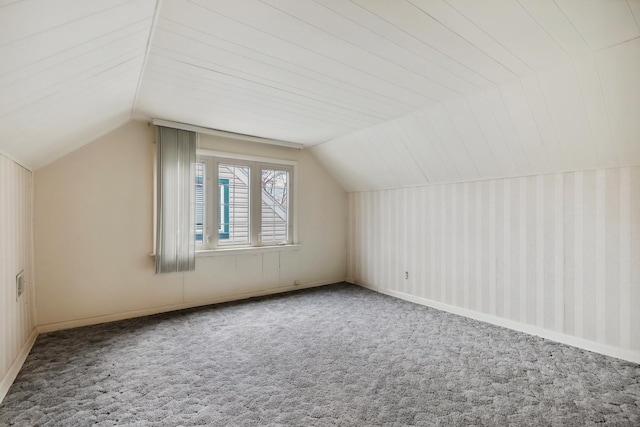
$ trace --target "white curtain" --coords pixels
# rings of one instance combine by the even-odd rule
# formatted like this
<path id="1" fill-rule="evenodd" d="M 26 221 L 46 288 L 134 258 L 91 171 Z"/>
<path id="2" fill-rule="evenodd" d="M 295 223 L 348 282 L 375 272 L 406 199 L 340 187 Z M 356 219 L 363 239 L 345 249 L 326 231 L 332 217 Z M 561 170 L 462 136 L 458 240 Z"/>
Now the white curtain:
<path id="1" fill-rule="evenodd" d="M 155 274 L 195 270 L 195 185 L 196 133 L 194 132 L 159 126 L 156 128 L 157 156 L 157 221 L 155 259 Z"/>

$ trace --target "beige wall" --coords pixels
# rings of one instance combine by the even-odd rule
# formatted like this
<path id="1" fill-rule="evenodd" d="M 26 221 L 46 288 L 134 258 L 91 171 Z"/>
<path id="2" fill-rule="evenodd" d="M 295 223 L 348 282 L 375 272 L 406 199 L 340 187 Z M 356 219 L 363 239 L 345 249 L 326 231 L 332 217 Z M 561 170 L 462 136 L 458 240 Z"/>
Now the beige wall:
<path id="1" fill-rule="evenodd" d="M 0 154 L 0 402 L 17 371 L 15 362 L 28 340 L 34 329 L 33 308 L 32 233 L 32 173 Z M 16 275 L 24 269 L 25 290 L 17 300 L 16 293 Z"/>
<path id="2" fill-rule="evenodd" d="M 197 258 L 196 272 L 156 275 L 153 270 L 152 247 L 153 154 L 155 150 L 153 128 L 142 122 L 130 122 L 117 130 L 36 171 L 35 176 L 35 194 L 36 272 L 38 279 L 36 292 L 37 322 L 40 326 L 67 321 L 66 326 L 127 316 L 278 290 L 298 282 L 302 286 L 343 280 L 346 272 L 346 194 L 307 151 L 201 135 L 199 146 L 203 148 L 299 161 L 298 192 L 299 250 L 294 251 Z"/>
<path id="3" fill-rule="evenodd" d="M 454 184 L 447 184 L 381 191 L 350 193 L 349 198 L 350 222 L 348 244 L 348 276 L 357 283 L 412 300 L 594 350 L 640 362 L 640 255 L 640 167 L 626 167 Z"/>

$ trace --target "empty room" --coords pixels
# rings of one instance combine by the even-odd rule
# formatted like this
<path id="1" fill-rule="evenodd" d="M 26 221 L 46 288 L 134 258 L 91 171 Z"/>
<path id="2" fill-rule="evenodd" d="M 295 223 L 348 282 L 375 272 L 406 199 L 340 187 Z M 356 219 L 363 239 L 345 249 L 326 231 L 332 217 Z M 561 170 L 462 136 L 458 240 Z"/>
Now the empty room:
<path id="1" fill-rule="evenodd" d="M 438 425 L 449 426 L 640 425 L 640 0 L 0 0 L 0 426 L 198 426 L 367 426 Z"/>

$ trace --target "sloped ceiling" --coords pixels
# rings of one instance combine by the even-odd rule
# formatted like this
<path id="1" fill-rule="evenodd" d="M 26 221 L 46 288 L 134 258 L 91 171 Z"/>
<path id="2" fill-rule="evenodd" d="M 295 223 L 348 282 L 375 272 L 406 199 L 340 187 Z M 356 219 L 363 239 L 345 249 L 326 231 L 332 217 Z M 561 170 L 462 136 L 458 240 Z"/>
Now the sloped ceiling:
<path id="1" fill-rule="evenodd" d="M 159 118 L 245 134 L 306 144 L 336 173 L 348 189 L 371 189 L 638 162 L 633 145 L 638 143 L 637 108 L 640 101 L 638 71 L 640 0 L 158 0 L 0 0 L 0 150 L 35 168 L 132 119 Z"/>
<path id="2" fill-rule="evenodd" d="M 0 3 L 0 150 L 28 166 L 35 167 L 45 164 L 115 128 L 130 120 L 136 92 L 142 69 L 156 4 L 155 0 L 32 0 L 14 1 L 6 0 Z"/>
<path id="3" fill-rule="evenodd" d="M 599 168 L 640 165 L 640 37 L 533 75 L 529 75 L 413 113 L 404 117 L 344 136 L 313 148 L 314 152 L 343 184 L 350 191 L 390 188 Z"/>

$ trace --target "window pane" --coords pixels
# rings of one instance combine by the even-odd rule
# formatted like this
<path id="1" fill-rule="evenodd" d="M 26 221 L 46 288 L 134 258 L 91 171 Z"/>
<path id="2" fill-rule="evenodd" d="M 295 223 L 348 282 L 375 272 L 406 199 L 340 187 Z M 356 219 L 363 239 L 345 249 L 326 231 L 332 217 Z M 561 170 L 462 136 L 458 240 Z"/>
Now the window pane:
<path id="1" fill-rule="evenodd" d="M 261 190 L 262 208 L 261 242 L 287 242 L 289 239 L 288 231 L 289 211 L 289 172 L 285 170 L 271 169 L 262 169 L 261 181 L 262 191 Z"/>
<path id="2" fill-rule="evenodd" d="M 195 192 L 196 194 L 196 205 L 195 212 L 196 216 L 195 223 L 195 237 L 196 245 L 201 245 L 204 241 L 204 214 L 205 210 L 204 189 L 205 167 L 204 163 L 198 162 L 196 165 L 195 184 L 196 188 Z"/>
<path id="3" fill-rule="evenodd" d="M 218 196 L 219 204 L 218 208 L 219 240 L 220 245 L 244 244 L 249 243 L 250 239 L 249 232 L 249 192 L 250 172 L 248 166 L 239 166 L 227 164 L 220 164 L 218 172 L 219 176 L 219 183 Z"/>

